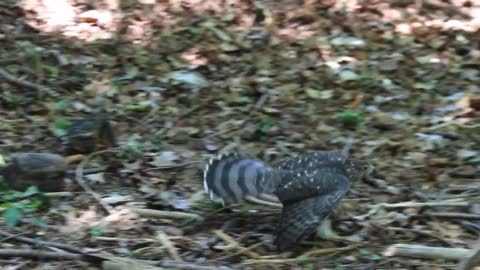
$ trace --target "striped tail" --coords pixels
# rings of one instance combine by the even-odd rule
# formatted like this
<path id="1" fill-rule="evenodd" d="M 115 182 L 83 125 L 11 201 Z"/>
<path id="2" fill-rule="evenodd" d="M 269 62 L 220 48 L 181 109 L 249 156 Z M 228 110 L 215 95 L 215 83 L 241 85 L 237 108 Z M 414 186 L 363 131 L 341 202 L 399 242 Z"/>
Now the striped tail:
<path id="1" fill-rule="evenodd" d="M 262 194 L 273 194 L 280 182 L 280 173 L 262 162 L 255 160 L 241 157 L 235 154 L 230 154 L 226 155 L 220 155 L 211 159 L 206 166 L 204 172 L 204 185 L 205 191 L 209 194 L 211 199 L 216 201 L 220 201 L 224 204 L 234 203 L 243 201 L 248 196 L 257 197 Z"/>

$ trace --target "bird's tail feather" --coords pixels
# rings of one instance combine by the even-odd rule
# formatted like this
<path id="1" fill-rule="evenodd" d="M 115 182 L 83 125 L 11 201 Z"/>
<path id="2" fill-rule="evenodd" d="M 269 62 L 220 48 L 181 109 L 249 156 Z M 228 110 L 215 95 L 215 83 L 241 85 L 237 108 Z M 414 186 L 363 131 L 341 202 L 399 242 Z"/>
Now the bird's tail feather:
<path id="1" fill-rule="evenodd" d="M 280 174 L 276 170 L 257 160 L 241 157 L 235 154 L 230 154 L 226 155 L 220 155 L 211 159 L 205 168 L 204 173 L 204 186 L 205 190 L 210 196 L 212 200 L 220 201 L 225 204 L 233 203 L 242 201 L 247 196 L 259 197 L 262 194 L 272 194 L 275 190 L 280 180 Z"/>

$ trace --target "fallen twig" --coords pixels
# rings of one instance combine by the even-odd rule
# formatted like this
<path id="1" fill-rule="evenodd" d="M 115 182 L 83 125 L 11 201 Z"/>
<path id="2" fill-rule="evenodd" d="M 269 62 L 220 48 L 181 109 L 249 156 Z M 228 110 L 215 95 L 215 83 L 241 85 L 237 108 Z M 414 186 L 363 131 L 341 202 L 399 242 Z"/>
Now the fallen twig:
<path id="1" fill-rule="evenodd" d="M 74 193 L 65 191 L 61 192 L 50 192 L 44 193 L 45 196 L 51 198 L 57 198 L 66 197 L 70 197 L 74 195 Z"/>
<path id="2" fill-rule="evenodd" d="M 2 78 L 7 82 L 11 84 L 19 87 L 26 88 L 36 91 L 40 92 L 47 93 L 54 96 L 56 95 L 52 90 L 46 87 L 27 81 L 17 78 L 12 75 L 2 68 L 0 68 L 0 79 L 3 79 Z"/>
<path id="3" fill-rule="evenodd" d="M 280 203 L 280 201 L 277 196 L 269 194 L 262 194 L 264 193 L 260 194 L 259 198 L 263 200 L 270 201 L 268 202 Z"/>
<path id="4" fill-rule="evenodd" d="M 252 196 L 246 196 L 245 199 L 246 200 L 252 203 L 254 203 L 262 205 L 270 206 L 278 208 L 282 208 L 284 206 L 280 203 L 277 203 L 260 199 Z"/>
<path id="5" fill-rule="evenodd" d="M 109 215 L 113 212 L 113 208 L 109 205 L 103 202 L 100 195 L 97 193 L 92 189 L 90 187 L 84 180 L 83 182 L 83 177 L 84 167 L 93 156 L 103 153 L 108 152 L 113 150 L 111 149 L 106 149 L 108 150 L 104 150 L 92 153 L 82 160 L 82 161 L 77 167 L 75 173 L 75 179 L 77 183 L 99 203 Z"/>
<path id="6" fill-rule="evenodd" d="M 254 249 L 265 244 L 266 241 L 262 241 L 264 242 L 257 243 L 248 247 L 247 247 L 243 250 L 239 250 L 239 251 L 222 257 L 216 258 L 215 257 L 214 261 L 220 261 L 225 260 L 232 257 L 239 255 L 245 252 L 245 251 Z"/>
<path id="7" fill-rule="evenodd" d="M 75 254 L 64 252 L 51 252 L 35 250 L 13 249 L 0 249 L 0 257 L 19 257 L 33 259 L 41 259 L 43 260 L 47 259 L 64 260 L 79 260 L 83 257 L 79 254 Z"/>
<path id="8" fill-rule="evenodd" d="M 162 166 L 152 167 L 142 170 L 143 172 L 147 172 L 156 170 L 167 169 L 177 168 L 186 166 L 192 164 L 198 163 L 201 161 L 188 161 L 190 162 L 185 162 L 183 163 L 170 165 L 166 166 Z"/>
<path id="9" fill-rule="evenodd" d="M 386 203 L 377 204 L 377 205 L 370 206 L 370 208 L 374 208 L 381 207 L 386 209 L 401 208 L 422 207 L 465 207 L 471 205 L 467 202 L 463 201 L 434 201 L 432 202 L 406 202 L 390 204 Z"/>
<path id="10" fill-rule="evenodd" d="M 471 129 L 480 128 L 480 124 L 466 125 L 462 123 L 460 123 L 456 121 L 451 121 L 443 123 L 430 127 L 426 128 L 425 130 L 429 131 L 439 129 L 444 127 L 453 126 L 460 127 L 458 128 Z"/>
<path id="11" fill-rule="evenodd" d="M 147 217 L 164 218 L 169 218 L 188 219 L 203 220 L 203 219 L 200 215 L 192 213 L 188 213 L 175 211 L 165 211 L 149 209 L 137 208 L 132 207 L 131 209 L 135 212 L 141 216 Z"/>
<path id="12" fill-rule="evenodd" d="M 202 270 L 231 270 L 232 268 L 225 266 L 217 266 L 199 265 L 191 263 L 162 260 L 161 266 L 167 268 L 183 269 Z"/>
<path id="13" fill-rule="evenodd" d="M 21 242 L 36 245 L 41 245 L 59 248 L 60 249 L 76 253 L 82 253 L 82 250 L 76 247 L 66 244 L 59 243 L 39 240 L 13 234 L 8 232 L 2 231 L 0 231 L 0 235 L 7 237 L 10 239 L 14 239 Z"/>
<path id="14" fill-rule="evenodd" d="M 420 214 L 417 216 L 426 216 L 440 218 L 445 218 L 460 219 L 479 220 L 480 220 L 480 215 L 478 214 L 461 213 L 453 212 L 438 212 L 434 213 L 430 213 Z"/>
<path id="15" fill-rule="evenodd" d="M 475 248 L 475 252 L 470 256 L 462 260 L 459 264 L 456 269 L 459 270 L 470 270 L 475 268 L 475 267 L 480 265 L 480 245 L 478 242 Z"/>
<path id="16" fill-rule="evenodd" d="M 221 239 L 231 246 L 238 249 L 242 251 L 242 253 L 243 253 L 252 258 L 258 258 L 261 256 L 260 255 L 253 251 L 249 250 L 236 241 L 231 237 L 223 232 L 224 231 L 216 230 L 213 232 Z"/>
<path id="17" fill-rule="evenodd" d="M 362 244 L 348 246 L 344 247 L 336 248 L 326 248 L 316 249 L 305 252 L 302 256 L 310 257 L 315 256 L 327 254 L 343 252 L 351 251 L 359 248 L 366 245 L 366 243 L 362 243 Z"/>
<path id="18" fill-rule="evenodd" d="M 420 235 L 433 238 L 434 239 L 436 239 L 449 246 L 453 246 L 453 243 L 443 238 L 438 235 L 436 235 L 432 232 L 424 230 L 414 229 L 405 228 L 395 227 L 386 227 L 387 230 L 395 231 L 404 233 L 407 232 L 411 232 Z"/>
<path id="19" fill-rule="evenodd" d="M 183 262 L 182 258 L 180 257 L 176 248 L 173 243 L 169 240 L 168 236 L 163 232 L 159 232 L 157 236 L 158 240 L 161 242 L 168 252 L 171 257 L 178 262 Z"/>
<path id="20" fill-rule="evenodd" d="M 459 260 L 464 259 L 473 255 L 474 251 L 469 249 L 459 248 L 454 248 L 436 247 L 417 245 L 399 244 L 395 244 L 390 246 L 384 251 L 384 255 L 389 257 L 394 256 L 408 257 L 412 258 L 429 259 L 436 259 Z"/>
<path id="21" fill-rule="evenodd" d="M 310 262 L 319 260 L 319 258 L 314 258 L 296 257 L 298 258 L 280 259 L 254 259 L 246 260 L 242 263 L 243 265 L 262 264 L 278 264 L 295 263 Z"/>
<path id="22" fill-rule="evenodd" d="M 154 266 L 144 264 L 127 262 L 123 261 L 115 261 L 107 260 L 102 263 L 102 269 L 105 270 L 164 270 L 165 268 Z"/>

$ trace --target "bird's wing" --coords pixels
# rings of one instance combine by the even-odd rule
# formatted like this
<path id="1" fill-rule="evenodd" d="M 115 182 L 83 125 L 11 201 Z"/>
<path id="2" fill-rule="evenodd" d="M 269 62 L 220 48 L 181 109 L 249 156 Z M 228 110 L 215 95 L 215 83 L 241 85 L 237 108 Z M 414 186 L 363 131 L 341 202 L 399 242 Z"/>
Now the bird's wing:
<path id="1" fill-rule="evenodd" d="M 338 188 L 326 194 L 295 201 L 284 203 L 284 206 L 278 230 L 278 235 L 275 241 L 275 243 L 279 250 L 283 251 L 288 249 L 313 234 L 321 224 L 324 219 L 333 211 L 348 191 L 348 188 Z M 348 181 L 345 176 L 343 181 Z"/>
<path id="2" fill-rule="evenodd" d="M 299 169 L 292 171 L 288 171 L 282 179 L 281 183 L 276 190 L 275 194 L 284 205 L 309 198 L 327 195 L 338 190 L 343 190 L 348 191 L 350 184 L 349 178 L 345 169 L 342 163 L 333 163 L 328 166 L 324 166 L 313 169 Z"/>
<path id="3" fill-rule="evenodd" d="M 296 170 L 300 168 L 307 170 L 311 170 L 316 169 L 323 166 L 328 166 L 334 163 L 339 163 L 343 162 L 347 159 L 341 152 L 335 151 L 315 151 L 311 152 L 308 152 L 301 155 L 289 158 L 282 161 L 273 167 L 284 170 Z"/>

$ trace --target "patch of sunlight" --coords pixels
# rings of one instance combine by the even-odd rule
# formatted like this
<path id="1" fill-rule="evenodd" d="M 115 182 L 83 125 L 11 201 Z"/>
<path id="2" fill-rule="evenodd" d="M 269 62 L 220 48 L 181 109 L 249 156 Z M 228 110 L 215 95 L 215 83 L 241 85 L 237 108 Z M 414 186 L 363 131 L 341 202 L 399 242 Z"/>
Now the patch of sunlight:
<path id="1" fill-rule="evenodd" d="M 441 19 L 427 20 L 423 22 L 400 23 L 396 25 L 396 32 L 403 34 L 412 34 L 416 28 L 421 28 L 425 27 L 434 28 L 438 28 L 444 30 L 456 31 L 461 30 L 467 32 L 477 32 L 480 28 L 480 11 L 477 17 L 473 17 L 469 20 L 459 20 L 451 19 L 446 21 Z"/>
<path id="2" fill-rule="evenodd" d="M 28 12 L 30 16 L 34 16 L 36 20 L 31 20 L 30 22 L 33 27 L 37 28 L 41 27 L 43 31 L 48 32 L 58 31 L 62 28 L 73 24 L 76 16 L 74 8 L 69 2 L 68 0 L 45 0 L 41 1 L 33 0 L 23 0 L 20 4 L 23 9 Z"/>
<path id="3" fill-rule="evenodd" d="M 196 48 L 191 48 L 181 54 L 181 58 L 188 63 L 189 63 L 191 68 L 196 68 L 200 66 L 206 66 L 208 63 L 208 59 L 204 56 L 202 54 L 200 50 Z"/>

